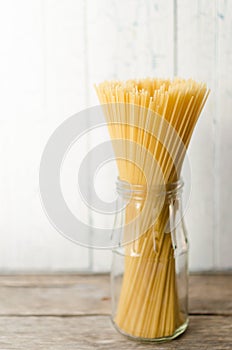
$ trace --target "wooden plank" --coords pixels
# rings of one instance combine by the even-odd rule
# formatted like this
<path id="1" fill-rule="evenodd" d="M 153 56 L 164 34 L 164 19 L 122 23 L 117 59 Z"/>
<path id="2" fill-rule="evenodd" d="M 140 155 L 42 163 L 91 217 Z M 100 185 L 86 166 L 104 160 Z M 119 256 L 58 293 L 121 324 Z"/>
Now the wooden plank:
<path id="1" fill-rule="evenodd" d="M 189 309 L 191 314 L 213 314 L 232 315 L 232 275 L 221 275 L 196 275 L 190 276 L 189 291 Z"/>
<path id="2" fill-rule="evenodd" d="M 232 125 L 231 121 L 232 101 L 232 48 L 231 44 L 232 30 L 232 1 L 217 1 L 218 9 L 217 15 L 218 23 L 218 49 L 217 53 L 218 71 L 218 83 L 217 90 L 218 94 L 217 117 L 215 121 L 215 140 L 217 143 L 217 152 L 216 175 L 218 180 L 216 189 L 218 195 L 216 199 L 218 221 L 217 232 L 217 263 L 219 269 L 225 269 L 232 268 L 231 250 L 232 242 L 231 228 L 232 226 L 232 217 L 229 204 L 231 199 L 232 193 L 231 181 L 232 167 L 231 157 L 232 143 L 231 131 Z"/>
<path id="3" fill-rule="evenodd" d="M 8 274 L 0 275 L 0 287 L 64 287 L 73 286 L 84 283 L 87 285 L 90 284 L 94 284 L 98 287 L 104 288 L 105 284 L 108 284 L 109 280 L 109 274 L 87 274 L 73 273 L 65 274 L 67 273 L 61 274 L 62 273 L 56 274 L 52 273 L 52 274 L 46 273 L 48 274 Z"/>
<path id="4" fill-rule="evenodd" d="M 1 277 L 0 298 L 0 315 L 8 314 L 13 315 L 73 315 L 96 314 L 109 314 L 110 306 L 109 276 L 74 275 L 64 276 L 24 276 L 20 277 L 16 276 Z M 25 292 L 27 296 L 25 299 Z"/>
<path id="5" fill-rule="evenodd" d="M 0 348 L 5 350 L 16 349 L 26 349 L 35 350 L 44 349 L 67 350 L 76 349 L 80 350 L 95 349 L 118 349 L 122 350 L 125 349 L 154 349 L 154 344 L 141 343 L 129 340 L 116 332 L 107 316 L 93 316 L 91 317 L 70 317 L 66 318 L 62 317 L 0 317 L 0 327 L 1 331 L 0 338 Z M 174 341 L 168 343 L 156 344 L 155 348 L 158 350 L 175 349 L 182 350 L 191 349 L 230 350 L 232 342 L 232 317 L 192 316 L 190 319 L 190 326 L 188 331 L 182 336 Z"/>
<path id="6" fill-rule="evenodd" d="M 214 146 L 213 123 L 216 112 L 215 81 L 216 77 L 215 60 L 216 45 L 215 40 L 217 30 L 216 23 L 215 2 L 206 0 L 193 1 L 189 1 L 186 7 L 186 0 L 177 0 L 177 7 L 178 29 L 177 35 L 178 53 L 177 72 L 178 76 L 205 81 L 212 90 L 195 132 L 191 141 L 188 155 L 190 160 L 191 168 L 191 196 L 188 210 L 185 217 L 190 240 L 190 266 L 192 270 L 211 270 L 214 266 L 214 225 L 215 221 L 214 204 Z M 187 177 L 184 182 L 188 181 Z"/>
<path id="7" fill-rule="evenodd" d="M 110 283 L 108 275 L 49 275 L 33 276 L 0 276 L 0 315 L 80 315 L 89 314 L 93 315 L 97 314 L 108 315 L 110 312 Z M 232 275 L 195 275 L 190 277 L 189 300 L 189 308 L 190 314 L 209 314 L 232 315 Z"/>

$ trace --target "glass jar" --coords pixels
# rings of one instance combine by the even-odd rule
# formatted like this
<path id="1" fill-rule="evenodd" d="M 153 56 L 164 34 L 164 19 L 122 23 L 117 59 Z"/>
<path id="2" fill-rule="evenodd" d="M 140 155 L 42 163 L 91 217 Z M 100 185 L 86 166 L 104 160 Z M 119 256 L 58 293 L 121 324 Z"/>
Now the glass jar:
<path id="1" fill-rule="evenodd" d="M 131 185 L 123 181 L 118 180 L 116 188 L 125 210 L 119 210 L 115 219 L 115 229 L 113 233 L 113 239 L 118 242 L 118 247 L 113 250 L 113 255 L 111 275 L 112 319 L 114 325 L 119 332 L 134 339 L 149 341 L 161 341 L 173 339 L 185 331 L 188 324 L 188 242 L 182 212 L 181 194 L 184 185 L 181 180 L 159 188 L 148 189 L 142 185 Z M 146 203 L 145 214 L 141 214 Z M 118 228 L 120 222 L 121 228 L 121 234 Z"/>

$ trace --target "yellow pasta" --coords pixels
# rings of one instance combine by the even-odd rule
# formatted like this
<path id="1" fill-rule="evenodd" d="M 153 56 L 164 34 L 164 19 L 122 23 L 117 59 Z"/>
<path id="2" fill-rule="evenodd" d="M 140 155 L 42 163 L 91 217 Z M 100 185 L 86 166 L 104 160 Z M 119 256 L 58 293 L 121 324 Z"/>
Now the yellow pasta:
<path id="1" fill-rule="evenodd" d="M 120 179 L 135 185 L 143 185 L 152 187 L 161 183 L 161 178 L 156 166 L 151 163 L 151 158 L 148 154 L 152 155 L 161 170 L 163 180 L 165 185 L 179 180 L 185 154 L 195 126 L 209 92 L 205 84 L 190 80 L 178 79 L 170 80 L 146 78 L 148 79 L 121 81 L 106 81 L 95 87 L 100 101 L 103 107 L 116 156 L 123 153 L 125 159 L 117 159 L 118 170 Z M 174 253 L 170 234 L 164 234 L 169 215 L 169 210 L 164 199 L 164 204 L 155 223 L 156 239 L 156 250 L 154 250 L 154 227 L 150 227 L 146 230 L 146 221 L 152 209 L 149 204 L 141 223 L 141 234 L 137 237 L 136 248 L 139 253 L 138 258 L 130 257 L 130 251 L 135 248 L 134 242 L 128 243 L 126 249 L 124 276 L 116 315 L 114 321 L 118 328 L 125 333 L 139 338 L 152 339 L 172 336 L 177 328 L 183 323 L 183 317 L 178 306 L 175 277 L 175 264 Z M 128 205 L 126 215 L 126 221 L 130 222 L 134 215 L 132 206 Z M 143 148 L 147 152 L 141 152 Z"/>

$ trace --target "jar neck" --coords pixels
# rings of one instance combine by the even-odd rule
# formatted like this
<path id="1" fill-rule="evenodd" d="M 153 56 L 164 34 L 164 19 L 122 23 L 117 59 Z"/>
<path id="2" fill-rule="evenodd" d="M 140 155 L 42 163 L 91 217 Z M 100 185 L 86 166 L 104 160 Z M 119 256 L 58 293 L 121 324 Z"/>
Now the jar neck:
<path id="1" fill-rule="evenodd" d="M 176 199 L 180 198 L 183 190 L 184 183 L 182 179 L 180 179 L 177 181 L 161 185 L 148 186 L 141 184 L 132 184 L 126 181 L 122 180 L 118 176 L 116 183 L 116 188 L 117 192 L 122 198 L 127 199 L 132 198 L 138 200 L 143 200 L 147 197 L 155 198 L 160 198 L 165 197 L 168 199 Z"/>

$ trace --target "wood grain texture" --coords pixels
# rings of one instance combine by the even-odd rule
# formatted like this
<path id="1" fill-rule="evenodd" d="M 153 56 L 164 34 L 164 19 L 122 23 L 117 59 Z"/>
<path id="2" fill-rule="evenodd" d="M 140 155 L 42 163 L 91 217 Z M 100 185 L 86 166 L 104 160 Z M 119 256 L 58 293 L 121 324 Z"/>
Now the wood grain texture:
<path id="1" fill-rule="evenodd" d="M 1 276 L 0 281 L 0 315 L 80 315 L 91 314 L 89 315 L 100 314 L 107 315 L 110 311 L 110 295 L 109 276 L 105 275 L 88 275 L 50 276 L 42 275 L 40 276 Z"/>
<path id="2" fill-rule="evenodd" d="M 155 349 L 160 350 L 173 349 L 184 350 L 188 349 L 219 350 L 231 350 L 232 336 L 232 317 L 194 316 L 190 317 L 190 324 L 189 328 L 184 335 L 172 342 L 160 344 L 144 344 L 129 340 L 116 332 L 108 316 L 86 316 L 82 317 L 0 317 L 0 327 L 1 331 L 0 338 L 0 348 L 5 350 L 16 349 L 20 350 L 23 349 L 37 350 L 41 349 L 68 350 L 78 349 L 79 350 L 106 349 L 111 350 L 118 349 L 122 350 L 135 349 Z"/>
<path id="3" fill-rule="evenodd" d="M 22 276 L 0 276 L 0 315 L 62 315 L 66 316 L 71 315 L 108 315 L 110 312 L 110 283 L 108 275 L 51 275 L 29 276 L 26 275 Z M 189 299 L 189 308 L 190 314 L 201 314 L 206 315 L 210 314 L 227 315 L 232 315 L 232 275 L 196 275 L 190 276 Z"/>
<path id="4" fill-rule="evenodd" d="M 43 349 L 50 350 L 59 350 L 120 349 L 154 349 L 163 350 L 167 349 L 190 350 L 194 349 L 213 350 L 230 350 L 232 342 L 232 275 L 195 275 L 190 277 L 190 311 L 191 315 L 189 329 L 180 337 L 171 343 L 153 344 L 146 344 L 132 341 L 116 332 L 110 320 L 109 275 L 74 275 L 16 275 L 0 276 L 0 350 L 24 349 L 37 350 Z M 217 315 L 219 313 L 227 316 Z"/>
<path id="5" fill-rule="evenodd" d="M 189 285 L 189 308 L 190 314 L 202 314 L 209 315 L 207 314 L 222 315 L 232 315 L 232 274 L 224 275 L 219 275 L 194 275 L 190 276 Z"/>

